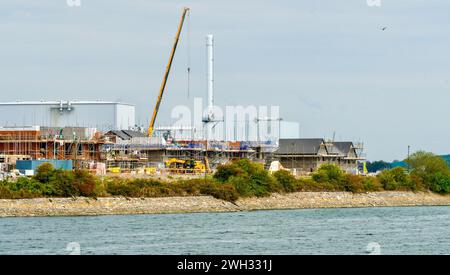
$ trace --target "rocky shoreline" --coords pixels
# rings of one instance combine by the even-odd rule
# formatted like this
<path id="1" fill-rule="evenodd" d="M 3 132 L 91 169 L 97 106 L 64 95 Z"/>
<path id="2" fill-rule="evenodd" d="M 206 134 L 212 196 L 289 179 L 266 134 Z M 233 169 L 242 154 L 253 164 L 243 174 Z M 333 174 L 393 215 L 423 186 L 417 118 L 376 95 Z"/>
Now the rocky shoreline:
<path id="1" fill-rule="evenodd" d="M 113 197 L 92 199 L 83 197 L 71 198 L 42 198 L 34 199 L 0 200 L 0 217 L 62 216 L 122 215 L 127 214 L 189 213 L 200 212 L 221 212 L 244 211 L 278 209 L 332 208 L 408 206 L 435 206 L 450 205 L 450 195 L 441 195 L 425 192 L 416 193 L 392 191 L 393 192 L 379 192 L 356 194 L 345 192 L 301 192 L 285 194 L 273 194 L 269 197 L 240 199 L 235 203 L 219 200 L 209 196 L 172 197 L 152 198 L 133 198 Z"/>

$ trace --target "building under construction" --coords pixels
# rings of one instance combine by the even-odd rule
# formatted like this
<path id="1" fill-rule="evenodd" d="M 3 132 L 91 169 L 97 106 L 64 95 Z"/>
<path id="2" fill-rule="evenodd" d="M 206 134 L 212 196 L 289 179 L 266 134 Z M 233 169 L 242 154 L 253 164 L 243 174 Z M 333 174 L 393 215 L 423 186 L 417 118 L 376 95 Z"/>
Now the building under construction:
<path id="1" fill-rule="evenodd" d="M 0 127 L 0 153 L 3 157 L 3 162 L 9 166 L 14 165 L 17 160 L 32 159 L 37 160 L 42 159 L 73 160 L 76 167 L 82 167 L 82 162 L 99 162 L 103 159 L 101 151 L 101 146 L 107 142 L 102 139 L 102 134 L 98 132 L 93 128 L 71 127 L 58 128 L 48 127 L 33 126 L 31 127 Z"/>
<path id="2" fill-rule="evenodd" d="M 265 142 L 255 142 L 245 141 L 235 142 L 227 141 L 183 140 L 168 142 L 161 138 L 155 137 L 146 137 L 143 133 L 131 130 L 100 132 L 93 128 L 71 127 L 57 128 L 35 126 L 31 127 L 0 127 L 0 161 L 4 168 L 14 168 L 16 160 L 38 160 L 42 159 L 71 160 L 75 169 L 92 167 L 98 164 L 104 165 L 110 172 L 121 173 L 125 172 L 136 173 L 152 167 L 152 173 L 181 172 L 191 169 L 183 165 L 189 161 L 201 163 L 197 172 L 213 171 L 218 165 L 226 163 L 233 159 L 246 158 L 263 163 L 268 167 L 274 161 L 279 161 L 283 167 L 298 175 L 307 174 L 316 170 L 321 164 L 328 163 L 336 164 L 349 173 L 359 173 L 358 163 L 364 160 L 359 149 L 351 142 L 327 142 L 323 139 L 280 139 L 278 144 L 269 144 Z"/>
<path id="3" fill-rule="evenodd" d="M 155 124 L 184 22 L 189 9 L 184 7 L 168 62 L 146 133 L 139 130 L 135 124 L 135 110 L 133 105 L 115 102 L 95 101 L 62 101 L 18 102 L 0 103 L 0 133 L 0 168 L 8 170 L 14 168 L 16 160 L 72 160 L 74 169 L 104 167 L 114 173 L 161 173 L 168 172 L 183 173 L 208 172 L 213 171 L 217 166 L 233 159 L 246 158 L 263 163 L 268 167 L 275 161 L 296 174 L 306 174 L 312 172 L 324 163 L 332 163 L 351 173 L 358 173 L 358 163 L 364 159 L 352 142 L 326 142 L 322 139 L 297 139 L 293 140 L 281 139 L 279 134 L 274 141 L 262 141 L 259 137 L 259 129 L 257 141 L 238 141 L 216 140 L 208 138 L 217 124 L 223 122 L 225 118 L 217 117 L 214 111 L 214 35 L 206 35 L 207 65 L 207 83 L 208 105 L 202 121 L 206 134 L 203 139 L 188 139 L 176 140 L 165 134 L 159 138 L 155 134 Z M 281 121 L 281 118 L 257 117 L 254 121 Z M 107 169 L 94 169 L 97 173 Z M 186 69 L 189 77 L 190 68 Z"/>

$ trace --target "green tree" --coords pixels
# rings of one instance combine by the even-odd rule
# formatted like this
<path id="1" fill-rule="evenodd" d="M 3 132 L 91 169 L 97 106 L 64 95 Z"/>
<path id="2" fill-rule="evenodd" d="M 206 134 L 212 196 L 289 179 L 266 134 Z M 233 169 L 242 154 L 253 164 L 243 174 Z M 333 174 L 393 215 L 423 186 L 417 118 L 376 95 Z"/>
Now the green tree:
<path id="1" fill-rule="evenodd" d="M 449 169 L 448 165 L 446 161 L 440 157 L 428 152 L 420 151 L 413 154 L 407 159 L 405 161 L 414 172 L 415 174 L 423 176 L 432 174 L 437 173 L 448 173 Z"/>
<path id="2" fill-rule="evenodd" d="M 417 179 L 415 181 L 423 184 L 427 188 L 432 191 L 440 193 L 450 193 L 450 170 L 446 161 L 440 157 L 428 152 L 420 151 L 410 156 L 406 161 L 411 169 L 411 175 L 413 179 Z"/>
<path id="3" fill-rule="evenodd" d="M 414 189 L 411 183 L 411 179 L 404 168 L 402 167 L 395 167 L 395 168 L 388 170 L 383 170 L 378 176 L 378 178 L 380 182 L 385 190 L 412 190 Z"/>
<path id="4" fill-rule="evenodd" d="M 343 180 L 344 174 L 342 170 L 336 165 L 332 164 L 324 164 L 319 167 L 319 168 L 314 174 L 313 172 L 312 178 L 317 182 L 339 182 Z"/>
<path id="5" fill-rule="evenodd" d="M 79 196 L 80 194 L 77 189 L 74 185 L 74 175 L 72 171 L 62 170 L 63 169 L 58 169 L 53 171 L 53 175 L 49 178 L 49 182 L 53 187 L 55 191 L 55 195 L 58 196 L 66 197 L 71 196 Z"/>
<path id="6" fill-rule="evenodd" d="M 45 183 L 49 182 L 49 181 L 53 174 L 55 170 L 52 164 L 47 162 L 42 164 L 37 167 L 36 172 L 35 179 L 36 179 L 40 182 Z"/>

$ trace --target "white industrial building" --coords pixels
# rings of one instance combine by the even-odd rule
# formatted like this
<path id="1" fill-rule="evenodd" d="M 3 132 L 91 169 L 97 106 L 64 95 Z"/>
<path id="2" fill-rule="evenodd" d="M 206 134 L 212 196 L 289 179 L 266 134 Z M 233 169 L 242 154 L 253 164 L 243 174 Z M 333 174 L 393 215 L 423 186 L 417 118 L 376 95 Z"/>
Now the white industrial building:
<path id="1" fill-rule="evenodd" d="M 36 125 L 50 127 L 85 127 L 96 128 L 101 131 L 116 130 L 125 130 L 130 129 L 135 126 L 135 106 L 130 104 L 116 102 L 98 101 L 62 101 L 40 101 L 18 102 L 10 102 L 0 103 L 0 126 L 32 126 Z"/>

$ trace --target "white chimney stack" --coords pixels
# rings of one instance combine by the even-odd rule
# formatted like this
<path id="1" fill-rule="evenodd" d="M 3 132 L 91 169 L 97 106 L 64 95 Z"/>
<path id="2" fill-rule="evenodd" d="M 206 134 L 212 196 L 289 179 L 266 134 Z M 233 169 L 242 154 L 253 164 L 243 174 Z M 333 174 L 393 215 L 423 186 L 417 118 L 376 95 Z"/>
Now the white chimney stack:
<path id="1" fill-rule="evenodd" d="M 215 120 L 214 119 L 214 50 L 213 52 L 214 44 L 214 38 L 212 34 L 210 34 L 206 36 L 207 58 L 207 62 L 208 66 L 207 70 L 208 102 L 208 115 L 207 117 L 209 121 Z"/>

